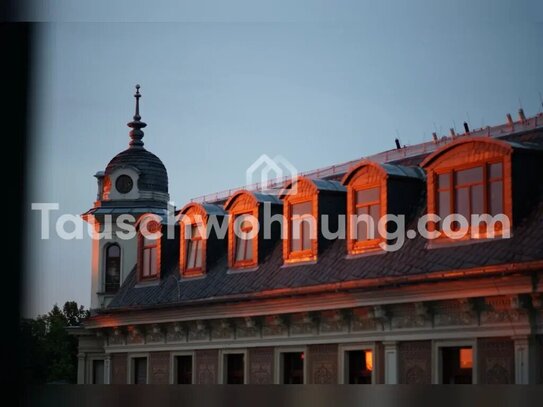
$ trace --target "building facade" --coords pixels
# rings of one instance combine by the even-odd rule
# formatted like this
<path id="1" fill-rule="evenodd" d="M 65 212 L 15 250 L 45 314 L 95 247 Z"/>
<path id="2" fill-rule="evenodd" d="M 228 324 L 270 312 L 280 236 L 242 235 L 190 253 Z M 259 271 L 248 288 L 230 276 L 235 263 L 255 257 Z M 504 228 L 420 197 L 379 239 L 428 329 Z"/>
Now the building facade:
<path id="1" fill-rule="evenodd" d="M 455 134 L 415 146 L 405 147 L 301 175 L 282 184 L 281 194 L 262 188 L 219 193 L 197 199 L 178 210 L 168 207 L 168 176 L 162 161 L 144 148 L 138 89 L 129 148 L 113 158 L 104 171 L 97 173 L 98 195 L 95 204 L 83 217 L 101 234 L 112 219 L 114 232 L 123 227 L 114 221 L 127 214 L 135 217 L 138 233 L 131 239 L 115 237 L 92 241 L 92 317 L 73 332 L 79 337 L 78 383 L 286 384 L 293 383 L 323 384 L 542 383 L 543 303 L 543 114 L 526 119 L 523 112 L 503 125 Z M 464 237 L 423 238 L 418 227 L 423 216 L 437 213 L 442 219 L 451 213 L 505 215 L 508 222 L 451 224 L 451 231 L 468 231 Z M 405 231 L 396 236 L 388 223 L 382 226 L 391 236 L 381 237 L 377 220 L 386 214 L 405 219 Z M 342 217 L 349 220 L 351 215 L 368 215 L 377 225 L 346 222 L 346 238 L 330 238 L 326 231 L 337 231 Z M 254 227 L 251 218 L 263 223 L 270 215 L 284 218 L 267 229 Z M 427 222 L 427 232 L 438 232 L 446 227 L 444 222 Z M 144 227 L 152 232 L 174 231 L 152 239 L 139 231 Z M 225 226 L 224 237 L 210 225 L 214 222 Z M 398 250 L 384 250 L 384 246 L 403 242 Z M 315 218 L 314 224 L 294 219 Z"/>

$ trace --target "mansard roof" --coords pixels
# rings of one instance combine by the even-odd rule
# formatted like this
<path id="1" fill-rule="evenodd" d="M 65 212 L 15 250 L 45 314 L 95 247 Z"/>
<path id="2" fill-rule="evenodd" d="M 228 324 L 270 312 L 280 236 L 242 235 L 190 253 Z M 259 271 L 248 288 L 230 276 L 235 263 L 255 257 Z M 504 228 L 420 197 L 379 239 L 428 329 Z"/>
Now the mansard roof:
<path id="1" fill-rule="evenodd" d="M 266 258 L 260 262 L 257 269 L 243 273 L 229 273 L 227 252 L 208 270 L 205 278 L 189 279 L 180 277 L 177 254 L 173 254 L 165 259 L 160 282 L 152 286 L 138 286 L 135 268 L 130 274 L 107 309 L 100 311 L 105 313 L 128 309 L 186 305 L 204 302 L 238 300 L 254 298 L 272 293 L 279 295 L 292 295 L 303 290 L 323 287 L 328 290 L 334 290 L 353 282 L 372 282 L 380 286 L 388 284 L 401 284 L 410 279 L 451 272 L 458 276 L 469 275 L 469 269 L 490 269 L 508 264 L 543 264 L 543 251 L 540 246 L 543 239 L 543 188 L 539 185 L 537 202 L 519 219 L 515 221 L 513 233 L 510 239 L 497 239 L 468 244 L 462 243 L 440 247 L 428 247 L 428 241 L 419 236 L 411 240 L 407 239 L 400 250 L 393 252 L 384 252 L 347 258 L 345 240 L 335 240 L 320 253 L 316 263 L 284 267 L 281 241 L 277 241 Z M 420 172 L 419 164 L 430 154 L 423 154 L 380 165 L 388 174 L 419 177 Z M 508 135 L 502 139 L 514 148 L 543 148 L 543 130 L 537 130 Z M 412 221 L 406 226 L 406 230 L 415 229 L 418 218 L 427 212 L 425 192 L 421 191 L 420 204 Z M 320 189 L 339 191 L 343 186 L 337 181 L 310 179 Z M 202 204 L 207 212 L 225 213 L 222 206 L 211 204 Z M 542 183 L 537 176 L 531 180 Z M 251 192 L 260 199 L 267 198 Z"/>

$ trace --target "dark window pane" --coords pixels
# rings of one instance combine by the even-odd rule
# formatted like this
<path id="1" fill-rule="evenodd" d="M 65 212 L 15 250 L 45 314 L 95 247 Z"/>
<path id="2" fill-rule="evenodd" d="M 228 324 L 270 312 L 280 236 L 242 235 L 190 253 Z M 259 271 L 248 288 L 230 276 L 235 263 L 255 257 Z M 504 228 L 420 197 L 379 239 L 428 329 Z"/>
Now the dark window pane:
<path id="1" fill-rule="evenodd" d="M 440 191 L 438 194 L 438 214 L 442 219 L 449 215 L 451 213 L 450 202 L 450 191 Z"/>
<path id="2" fill-rule="evenodd" d="M 176 380 L 177 384 L 192 384 L 192 357 L 189 355 L 184 355 L 182 356 L 177 356 L 176 359 L 177 375 Z"/>
<path id="3" fill-rule="evenodd" d="M 480 167 L 476 167 L 464 170 L 458 171 L 456 174 L 456 185 L 461 185 L 473 183 L 482 182 L 483 180 L 483 167 L 478 166 Z"/>
<path id="4" fill-rule="evenodd" d="M 489 165 L 489 173 L 488 175 L 490 179 L 499 178 L 503 177 L 502 176 L 502 163 L 495 163 Z"/>
<path id="5" fill-rule="evenodd" d="M 450 173 L 444 173 L 446 174 L 442 174 L 438 175 L 438 188 L 442 188 L 445 189 L 450 187 Z"/>
<path id="6" fill-rule="evenodd" d="M 292 205 L 292 215 L 297 215 L 312 214 L 312 205 L 311 201 L 307 201 L 305 202 L 297 203 Z"/>
<path id="7" fill-rule="evenodd" d="M 351 351 L 347 352 L 347 361 L 348 384 L 371 384 L 372 380 L 372 376 L 373 362 L 372 353 L 370 350 L 366 351 Z"/>
<path id="8" fill-rule="evenodd" d="M 501 180 L 497 182 L 491 182 L 489 185 L 489 207 L 490 205 L 489 211 L 491 215 L 495 215 L 503 213 L 503 184 Z"/>
<path id="9" fill-rule="evenodd" d="M 133 384 L 147 384 L 147 358 L 143 357 L 133 358 L 134 373 L 133 371 Z"/>
<path id="10" fill-rule="evenodd" d="M 93 360 L 92 365 L 92 384 L 103 384 L 105 383 L 104 378 L 105 374 L 104 367 L 104 360 Z"/>
<path id="11" fill-rule="evenodd" d="M 302 242 L 302 250 L 310 250 L 311 248 L 311 225 L 310 221 L 306 219 L 302 223 L 302 233 L 303 237 Z"/>
<path id="12" fill-rule="evenodd" d="M 484 202 L 484 189 L 483 185 L 476 185 L 471 188 L 471 214 L 481 214 L 485 213 Z"/>
<path id="13" fill-rule="evenodd" d="M 469 188 L 464 188 L 456 190 L 455 199 L 456 214 L 463 215 L 469 222 L 470 216 L 470 205 L 469 192 Z"/>
<path id="14" fill-rule="evenodd" d="M 301 352 L 290 352 L 282 354 L 283 362 L 283 384 L 303 384 L 304 354 Z"/>
<path id="15" fill-rule="evenodd" d="M 226 384 L 244 384 L 244 354 L 227 354 L 225 359 L 226 367 Z"/>
<path id="16" fill-rule="evenodd" d="M 380 190 L 379 186 L 374 188 L 366 189 L 358 191 L 357 190 L 356 197 L 356 203 L 359 204 L 378 201 L 380 200 L 379 194 Z"/>
<path id="17" fill-rule="evenodd" d="M 373 220 L 374 224 L 373 233 L 373 237 L 371 238 L 375 239 L 379 237 L 378 230 L 378 222 L 380 218 L 380 205 L 378 204 L 376 205 L 372 205 L 370 208 L 370 215 Z"/>

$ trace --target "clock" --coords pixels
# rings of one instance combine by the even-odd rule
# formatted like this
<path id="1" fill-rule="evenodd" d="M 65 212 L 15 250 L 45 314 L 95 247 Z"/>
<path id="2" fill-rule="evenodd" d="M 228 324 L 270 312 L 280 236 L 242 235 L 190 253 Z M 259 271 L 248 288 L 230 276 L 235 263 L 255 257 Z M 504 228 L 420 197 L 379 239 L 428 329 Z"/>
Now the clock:
<path id="1" fill-rule="evenodd" d="M 127 175 L 120 175 L 116 180 L 115 185 L 118 192 L 122 194 L 126 194 L 130 192 L 132 190 L 133 186 L 133 181 L 131 177 Z"/>

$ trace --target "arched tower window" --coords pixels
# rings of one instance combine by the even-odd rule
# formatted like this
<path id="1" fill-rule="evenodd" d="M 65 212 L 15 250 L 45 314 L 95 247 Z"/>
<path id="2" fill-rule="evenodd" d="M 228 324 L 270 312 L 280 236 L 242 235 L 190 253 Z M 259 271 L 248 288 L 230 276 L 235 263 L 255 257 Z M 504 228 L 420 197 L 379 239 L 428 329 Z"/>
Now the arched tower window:
<path id="1" fill-rule="evenodd" d="M 119 288 L 120 284 L 120 276 L 121 272 L 120 268 L 121 264 L 121 250 L 119 245 L 115 243 L 107 246 L 105 256 L 105 293 L 112 293 L 116 292 Z"/>
<path id="2" fill-rule="evenodd" d="M 160 218 L 155 215 L 149 215 L 141 219 L 142 220 L 139 225 L 138 237 L 139 251 L 139 259 L 138 263 L 139 275 L 140 280 L 148 280 L 158 278 L 160 274 L 160 252 L 161 248 L 160 239 L 161 229 Z"/>

